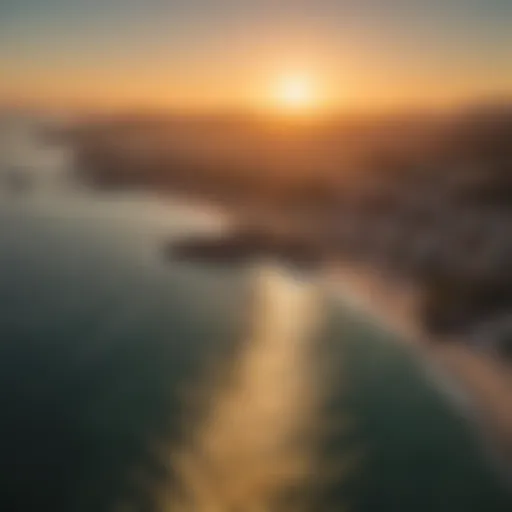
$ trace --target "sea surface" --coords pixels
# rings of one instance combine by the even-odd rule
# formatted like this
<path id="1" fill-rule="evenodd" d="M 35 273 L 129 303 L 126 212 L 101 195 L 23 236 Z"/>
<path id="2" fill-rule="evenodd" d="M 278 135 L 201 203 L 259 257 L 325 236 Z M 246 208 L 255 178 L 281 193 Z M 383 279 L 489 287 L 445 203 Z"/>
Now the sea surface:
<path id="1" fill-rule="evenodd" d="M 77 182 L 68 148 L 46 146 L 39 138 L 39 124 L 33 120 L 3 122 L 0 179 L 0 509 L 5 510 L 188 510 L 193 511 L 324 510 L 444 512 L 512 510 L 512 499 L 482 449 L 473 427 L 428 378 L 421 360 L 395 340 L 397 336 L 322 285 L 322 279 L 268 260 L 234 267 L 171 261 L 163 250 L 172 239 L 190 233 L 210 233 L 223 227 L 221 215 L 197 205 L 142 193 L 100 193 L 85 189 Z M 23 185 L 12 179 L 12 172 L 24 172 Z"/>

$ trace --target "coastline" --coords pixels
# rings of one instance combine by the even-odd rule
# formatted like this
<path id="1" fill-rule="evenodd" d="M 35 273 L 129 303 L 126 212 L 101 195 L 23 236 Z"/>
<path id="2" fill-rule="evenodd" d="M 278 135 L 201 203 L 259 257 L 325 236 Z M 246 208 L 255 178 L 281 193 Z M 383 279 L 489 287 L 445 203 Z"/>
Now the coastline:
<path id="1" fill-rule="evenodd" d="M 328 272 L 327 279 L 335 281 L 329 287 L 336 293 L 340 294 L 358 309 L 364 312 L 398 335 L 398 339 L 414 351 L 425 366 L 425 371 L 436 377 L 432 380 L 451 402 L 474 426 L 487 454 L 491 457 L 508 484 L 512 483 L 512 374 L 509 368 L 498 359 L 487 354 L 480 353 L 456 339 L 434 339 L 422 330 L 414 318 L 415 297 L 413 292 L 397 285 L 367 269 L 353 265 L 335 264 Z"/>
<path id="2" fill-rule="evenodd" d="M 426 377 L 468 422 L 484 452 L 490 458 L 493 465 L 508 484 L 512 484 L 512 386 L 512 375 L 509 367 L 497 358 L 471 347 L 461 339 L 439 337 L 430 335 L 421 328 L 417 311 L 421 296 L 418 288 L 405 281 L 399 282 L 395 276 L 389 277 L 373 268 L 334 256 L 323 264 L 315 265 L 319 272 L 321 285 L 336 296 L 341 296 L 343 300 L 396 335 L 397 342 L 414 353 L 416 359 L 421 362 Z M 237 243 L 229 238 L 229 228 L 237 225 L 237 216 L 228 206 L 221 208 L 228 236 L 213 243 L 220 248 L 220 261 L 239 258 Z M 242 260 L 248 260 L 254 255 L 252 246 L 241 250 Z M 195 247 L 205 260 L 210 260 L 210 250 L 204 251 L 200 243 Z M 211 239 L 206 239 L 206 248 L 211 244 Z M 212 258 L 213 263 L 217 262 L 218 256 Z M 199 199 L 193 204 L 202 204 Z M 276 252 L 275 257 L 280 258 L 280 254 Z"/>

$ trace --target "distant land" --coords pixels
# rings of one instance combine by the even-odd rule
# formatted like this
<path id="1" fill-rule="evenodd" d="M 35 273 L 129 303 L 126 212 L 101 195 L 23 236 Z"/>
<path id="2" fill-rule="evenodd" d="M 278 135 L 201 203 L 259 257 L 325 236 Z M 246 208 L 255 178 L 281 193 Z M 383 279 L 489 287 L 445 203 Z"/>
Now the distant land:
<path id="1" fill-rule="evenodd" d="M 303 264 L 316 264 L 337 258 L 365 265 L 419 288 L 422 298 L 420 317 L 424 328 L 435 335 L 464 337 L 506 358 L 512 357 L 512 193 L 512 104 L 503 103 L 482 105 L 442 115 L 408 114 L 301 122 L 238 116 L 210 116 L 200 117 L 143 115 L 95 117 L 76 123 L 57 135 L 73 145 L 80 180 L 98 189 L 146 188 L 165 194 L 182 194 L 226 207 L 238 220 L 240 226 L 223 240 L 187 240 L 174 250 L 190 257 L 236 260 L 269 253 Z"/>

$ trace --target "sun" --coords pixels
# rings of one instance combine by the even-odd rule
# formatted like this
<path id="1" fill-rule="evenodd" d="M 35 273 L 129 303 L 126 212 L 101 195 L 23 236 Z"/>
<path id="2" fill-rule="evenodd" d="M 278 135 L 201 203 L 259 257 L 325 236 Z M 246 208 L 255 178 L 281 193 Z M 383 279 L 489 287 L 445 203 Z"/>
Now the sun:
<path id="1" fill-rule="evenodd" d="M 308 77 L 300 75 L 290 75 L 282 78 L 277 83 L 275 91 L 275 98 L 279 107 L 291 111 L 301 111 L 309 109 L 314 106 L 316 99 L 315 90 L 311 80 Z"/>

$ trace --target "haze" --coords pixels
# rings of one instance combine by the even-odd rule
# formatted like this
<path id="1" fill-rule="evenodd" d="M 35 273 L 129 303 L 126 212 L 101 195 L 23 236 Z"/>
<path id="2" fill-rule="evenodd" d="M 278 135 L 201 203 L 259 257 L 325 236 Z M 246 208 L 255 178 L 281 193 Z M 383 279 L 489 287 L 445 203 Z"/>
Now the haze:
<path id="1" fill-rule="evenodd" d="M 355 1 L 341 0 L 263 0 L 256 2 L 245 0 L 150 0 L 143 2 L 136 0 L 5 0 L 0 6 L 0 104 L 61 107 L 162 107 L 189 110 L 220 109 L 271 109 L 275 107 L 276 88 L 283 76 L 301 75 L 315 83 L 315 104 L 318 108 L 339 109 L 442 105 L 511 95 L 512 89 L 512 71 L 510 61 L 512 4 L 506 0 Z"/>

